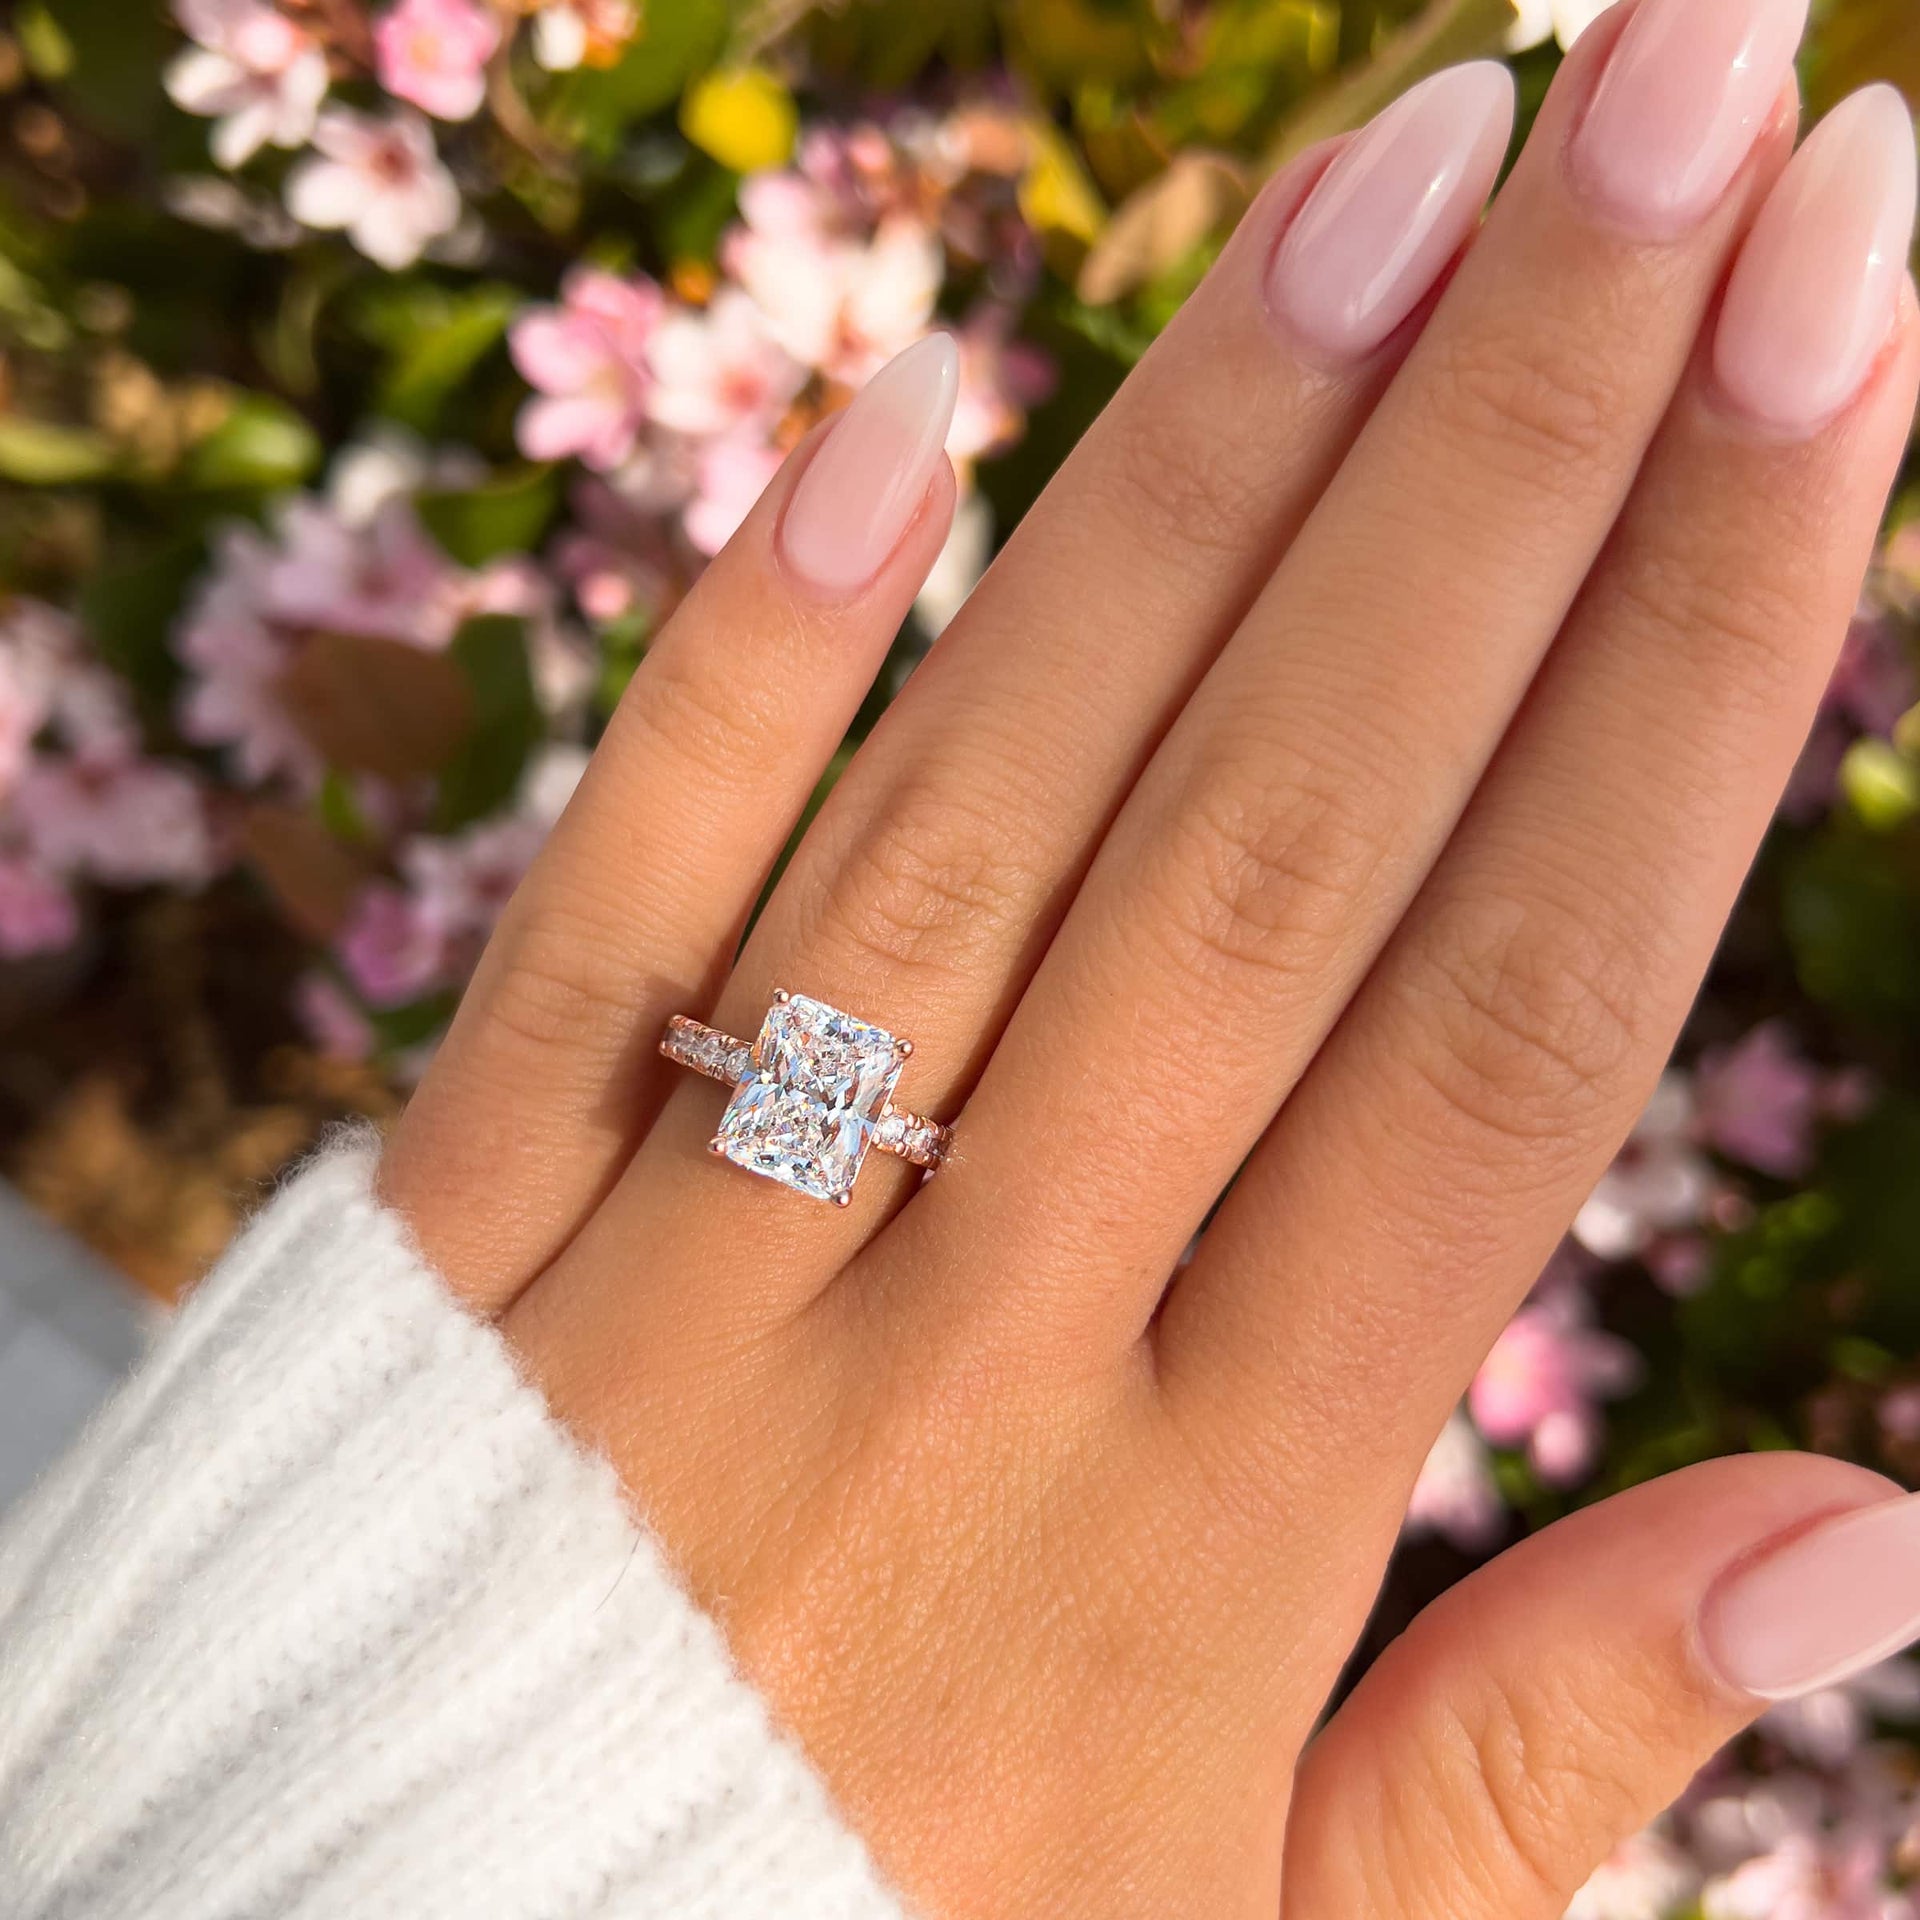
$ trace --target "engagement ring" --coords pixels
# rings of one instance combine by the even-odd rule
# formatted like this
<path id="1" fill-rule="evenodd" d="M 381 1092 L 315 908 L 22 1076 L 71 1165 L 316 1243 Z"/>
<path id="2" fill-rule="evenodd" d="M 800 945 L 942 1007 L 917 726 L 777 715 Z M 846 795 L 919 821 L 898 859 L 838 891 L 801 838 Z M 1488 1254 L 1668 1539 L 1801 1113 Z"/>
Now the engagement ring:
<path id="1" fill-rule="evenodd" d="M 939 1168 L 948 1151 L 951 1130 L 937 1122 L 892 1106 L 893 1089 L 912 1050 L 910 1042 L 807 996 L 777 991 L 752 1045 L 685 1016 L 672 1016 L 659 1044 L 663 1056 L 735 1088 L 710 1147 L 714 1153 L 802 1193 L 846 1206 L 861 1165 L 870 1147 L 930 1170 Z"/>

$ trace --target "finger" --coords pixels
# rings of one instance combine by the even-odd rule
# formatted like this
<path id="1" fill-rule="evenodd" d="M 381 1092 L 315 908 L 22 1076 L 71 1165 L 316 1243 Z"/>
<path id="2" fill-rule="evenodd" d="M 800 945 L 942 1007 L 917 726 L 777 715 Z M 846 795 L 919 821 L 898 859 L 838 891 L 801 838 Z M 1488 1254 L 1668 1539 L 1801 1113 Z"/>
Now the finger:
<path id="1" fill-rule="evenodd" d="M 450 1032 L 384 1155 L 380 1181 L 438 1268 L 480 1309 L 496 1311 L 559 1250 L 623 1164 L 665 1096 L 668 1070 L 654 1049 L 668 1014 L 710 1001 L 765 877 L 859 705 L 942 543 L 952 515 L 953 479 L 941 450 L 958 383 L 953 342 L 937 335 L 898 355 L 826 429 L 799 449 L 648 650 L 562 820 L 500 922 Z"/>
<path id="2" fill-rule="evenodd" d="M 1920 1562 L 1920 1504 L 1875 1474 L 1818 1456 L 1769 1455 L 1715 1461 L 1640 1487 L 1551 1527 L 1487 1565 L 1435 1602 L 1382 1656 L 1302 1756 L 1288 1825 L 1281 1920 L 1558 1920 L 1606 1854 L 1671 1804 L 1710 1755 L 1785 1691 L 1811 1690 L 1883 1657 L 1920 1629 L 1912 1580 Z"/>
<path id="3" fill-rule="evenodd" d="M 1785 174 L 1732 276 L 1713 348 L 1701 352 L 1609 549 L 1430 882 L 1232 1193 L 1157 1329 L 1169 1387 L 1254 1474 L 1261 1438 L 1324 1461 L 1330 1503 L 1415 1458 L 1638 1115 L 1663 1064 L 1801 743 L 1849 619 L 1912 415 L 1920 337 L 1903 263 L 1913 200 L 1913 146 L 1904 113 L 1885 94 L 1837 111 Z M 1832 372 L 1848 353 L 1856 399 L 1831 422 L 1759 423 L 1733 399 L 1726 368 L 1799 339 L 1809 395 L 1830 412 Z M 1312 1392 L 1278 1414 L 1281 1373 Z M 1340 1408 L 1349 1402 L 1385 1411 L 1362 1422 Z M 1285 1244 L 1289 1271 L 1277 1281 L 1273 1250 Z"/>
<path id="4" fill-rule="evenodd" d="M 1208 277 L 1086 436 L 843 777 L 763 915 L 717 1016 L 723 1025 L 752 1034 L 776 986 L 805 991 L 912 1038 L 918 1050 L 900 1088 L 901 1102 L 944 1115 L 972 1076 L 1047 937 L 1092 845 L 1152 744 L 1300 524 L 1421 319 L 1417 309 L 1473 220 L 1500 155 L 1483 119 L 1466 144 L 1425 160 L 1434 194 L 1403 206 L 1400 230 L 1379 237 L 1402 265 L 1344 359 L 1298 356 L 1276 335 L 1264 289 L 1277 235 L 1328 164 L 1324 149 L 1278 178 L 1242 223 Z M 847 1216 L 746 1181 L 702 1155 L 718 1111 L 715 1089 L 695 1083 L 673 1106 L 594 1232 L 613 1248 L 644 1234 L 691 1274 L 710 1270 L 712 1246 L 749 1229 L 765 1257 L 754 1270 L 787 1291 L 810 1296 L 902 1188 L 898 1163 L 870 1160 Z M 706 1209 L 726 1195 L 724 1220 Z"/>
<path id="5" fill-rule="evenodd" d="M 1752 198 L 1785 157 L 1790 34 L 1754 43 L 1752 77 L 1765 87 L 1744 172 L 1695 226 L 1650 240 L 1597 209 L 1570 137 L 1611 53 L 1605 33 L 1576 49 L 1468 260 L 1306 528 L 1136 787 L 968 1110 L 959 1174 L 902 1231 L 930 1235 L 974 1203 L 995 1208 L 994 1274 L 958 1273 L 954 1308 L 1024 1351 L 1111 1352 L 1139 1336 L 1179 1254 L 1328 1031 L 1433 861 L 1609 533 L 1681 374 Z M 1071 1184 L 1031 1177 L 1060 1142 L 1075 1155 Z"/>

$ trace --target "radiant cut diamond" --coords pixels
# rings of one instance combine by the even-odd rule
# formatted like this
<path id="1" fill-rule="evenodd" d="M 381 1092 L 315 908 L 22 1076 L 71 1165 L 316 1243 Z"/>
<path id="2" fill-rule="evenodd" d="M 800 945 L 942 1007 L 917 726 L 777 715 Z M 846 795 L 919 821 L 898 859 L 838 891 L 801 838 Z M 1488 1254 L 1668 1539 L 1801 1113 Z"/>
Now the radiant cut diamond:
<path id="1" fill-rule="evenodd" d="M 794 994 L 770 1007 L 754 1047 L 752 1068 L 737 1087 L 722 1117 L 714 1145 L 735 1163 L 815 1197 L 836 1201 L 849 1192 L 886 1109 L 904 1061 L 894 1035 L 810 998 Z"/>

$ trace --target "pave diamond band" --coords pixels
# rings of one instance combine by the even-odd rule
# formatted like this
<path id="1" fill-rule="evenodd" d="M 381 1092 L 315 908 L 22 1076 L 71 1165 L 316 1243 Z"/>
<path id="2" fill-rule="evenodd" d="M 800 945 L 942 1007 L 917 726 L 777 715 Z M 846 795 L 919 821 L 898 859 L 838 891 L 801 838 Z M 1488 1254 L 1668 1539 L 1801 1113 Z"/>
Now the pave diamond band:
<path id="1" fill-rule="evenodd" d="M 684 1016 L 672 1016 L 659 1044 L 663 1056 L 735 1088 L 710 1147 L 734 1163 L 816 1198 L 849 1205 L 853 1182 L 868 1150 L 887 1152 L 928 1170 L 940 1167 L 950 1146 L 950 1130 L 936 1121 L 895 1107 L 891 1096 L 912 1044 L 811 997 L 777 992 L 753 1044 Z"/>

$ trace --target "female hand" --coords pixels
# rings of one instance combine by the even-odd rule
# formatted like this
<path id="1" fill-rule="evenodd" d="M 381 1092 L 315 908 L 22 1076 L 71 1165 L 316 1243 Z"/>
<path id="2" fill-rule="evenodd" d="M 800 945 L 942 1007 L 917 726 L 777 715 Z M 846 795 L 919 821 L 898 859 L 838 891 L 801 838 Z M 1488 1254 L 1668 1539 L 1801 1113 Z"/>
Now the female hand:
<path id="1" fill-rule="evenodd" d="M 916 347 L 796 455 L 652 649 L 385 1157 L 382 1188 L 471 1307 L 498 1321 L 563 1420 L 610 1457 L 701 1600 L 905 1895 L 930 1914 L 1552 1920 L 1610 1844 L 1654 1813 L 1761 1703 L 1865 1662 L 1920 1625 L 1920 1512 L 1874 1476 L 1812 1457 L 1725 1460 L 1588 1511 L 1498 1560 L 1431 1609 L 1315 1734 L 1435 1432 L 1649 1094 L 1803 735 L 1844 628 L 1912 414 L 1920 335 L 1904 264 L 1914 201 L 1912 125 L 1887 89 L 1842 106 L 1791 163 L 1798 0 L 1645 0 L 1584 37 L 1482 230 L 1512 111 L 1499 68 L 1453 70 L 1272 182 L 1213 272 L 1084 441 L 837 785 L 736 959 L 746 916 L 946 531 L 952 350 Z M 931 1182 L 878 1155 L 838 1210 L 708 1155 L 722 1095 L 655 1052 L 675 1011 L 751 1037 L 777 988 L 811 995 L 915 1040 L 901 1101 L 958 1123 L 951 1161 Z"/>

